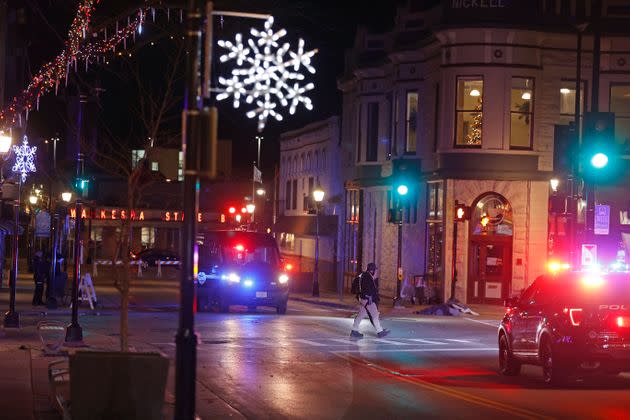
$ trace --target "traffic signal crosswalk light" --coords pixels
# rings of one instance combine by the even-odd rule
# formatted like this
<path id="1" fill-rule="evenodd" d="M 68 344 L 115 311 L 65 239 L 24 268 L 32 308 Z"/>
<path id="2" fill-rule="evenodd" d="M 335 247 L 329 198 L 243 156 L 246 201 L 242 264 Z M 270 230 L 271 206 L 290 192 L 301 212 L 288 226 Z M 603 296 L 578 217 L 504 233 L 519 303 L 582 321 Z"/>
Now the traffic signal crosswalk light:
<path id="1" fill-rule="evenodd" d="M 465 205 L 466 204 L 459 204 L 459 203 L 455 205 L 455 215 L 454 217 L 455 221 L 462 221 L 470 220 L 471 214 L 471 209 L 470 207 Z"/>
<path id="2" fill-rule="evenodd" d="M 615 130 L 615 120 L 614 113 L 606 112 L 590 112 L 585 115 L 581 159 L 582 174 L 585 179 L 592 182 L 601 183 L 611 182 L 615 180 L 621 167 L 619 147 L 615 140 L 614 134 Z"/>

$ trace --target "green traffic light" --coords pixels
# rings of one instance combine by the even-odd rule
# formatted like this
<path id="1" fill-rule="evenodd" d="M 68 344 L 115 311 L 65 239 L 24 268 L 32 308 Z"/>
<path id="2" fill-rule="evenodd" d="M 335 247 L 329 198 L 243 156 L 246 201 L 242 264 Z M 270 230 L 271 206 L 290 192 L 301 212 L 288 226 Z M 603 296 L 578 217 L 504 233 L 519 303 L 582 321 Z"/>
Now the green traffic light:
<path id="1" fill-rule="evenodd" d="M 594 154 L 591 158 L 590 162 L 593 167 L 597 169 L 601 169 L 607 166 L 609 161 L 609 160 L 608 156 L 604 153 L 601 152 Z"/>
<path id="2" fill-rule="evenodd" d="M 406 185 L 402 184 L 397 187 L 397 193 L 402 196 L 406 195 L 408 192 L 408 188 Z"/>

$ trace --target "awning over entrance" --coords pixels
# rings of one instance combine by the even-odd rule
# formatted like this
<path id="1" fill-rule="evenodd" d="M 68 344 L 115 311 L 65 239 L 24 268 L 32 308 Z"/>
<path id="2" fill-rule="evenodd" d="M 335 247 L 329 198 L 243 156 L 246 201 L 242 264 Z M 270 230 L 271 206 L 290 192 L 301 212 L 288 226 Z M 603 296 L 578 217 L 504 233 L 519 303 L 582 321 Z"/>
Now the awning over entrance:
<path id="1" fill-rule="evenodd" d="M 315 216 L 308 216 L 280 216 L 273 228 L 274 232 L 281 233 L 281 232 L 304 236 L 316 236 L 316 221 Z M 338 215 L 319 215 L 319 232 L 320 236 L 336 236 L 338 223 Z"/>

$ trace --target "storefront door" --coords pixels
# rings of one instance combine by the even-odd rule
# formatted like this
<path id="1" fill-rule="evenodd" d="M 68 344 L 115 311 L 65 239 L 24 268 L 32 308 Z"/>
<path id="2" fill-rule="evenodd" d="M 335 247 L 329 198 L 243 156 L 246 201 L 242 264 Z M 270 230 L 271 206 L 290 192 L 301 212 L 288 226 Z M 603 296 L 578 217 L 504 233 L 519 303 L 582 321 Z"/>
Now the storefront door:
<path id="1" fill-rule="evenodd" d="M 480 196 L 473 204 L 473 212 L 470 223 L 470 243 L 468 267 L 467 297 L 469 303 L 483 303 L 502 304 L 503 300 L 509 296 L 511 288 L 513 223 L 511 206 L 505 198 L 495 193 L 487 193 Z"/>
<path id="2" fill-rule="evenodd" d="M 511 237 L 505 238 L 486 238 L 472 239 L 470 251 L 470 264 L 468 280 L 468 301 L 471 303 L 494 303 L 501 304 L 506 297 L 507 299 L 511 287 L 512 245 Z"/>

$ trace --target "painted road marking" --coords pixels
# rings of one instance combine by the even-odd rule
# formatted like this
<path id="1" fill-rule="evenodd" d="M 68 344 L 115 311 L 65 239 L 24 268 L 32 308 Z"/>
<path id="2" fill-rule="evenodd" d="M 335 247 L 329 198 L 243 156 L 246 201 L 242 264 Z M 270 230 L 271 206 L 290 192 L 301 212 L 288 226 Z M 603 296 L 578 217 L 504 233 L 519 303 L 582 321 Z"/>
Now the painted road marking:
<path id="1" fill-rule="evenodd" d="M 424 344 L 437 345 L 442 344 L 446 344 L 446 343 L 423 339 L 408 339 L 408 340 Z"/>
<path id="2" fill-rule="evenodd" d="M 471 343 L 471 341 L 470 340 L 458 339 L 445 339 L 445 341 L 461 343 Z"/>
<path id="3" fill-rule="evenodd" d="M 293 341 L 302 343 L 307 344 L 313 346 L 328 346 L 325 344 L 313 341 L 306 339 L 293 339 Z"/>
<path id="4" fill-rule="evenodd" d="M 463 318 L 466 319 L 469 321 L 478 323 L 486 325 L 494 328 L 498 328 L 500 324 L 500 321 L 490 320 L 480 320 L 468 318 Z"/>
<path id="5" fill-rule="evenodd" d="M 475 405 L 482 406 L 498 410 L 509 414 L 513 417 L 518 417 L 530 419 L 550 419 L 551 417 L 545 416 L 537 412 L 522 408 L 506 403 L 502 403 L 456 389 L 432 383 L 424 379 L 417 377 L 407 377 L 398 372 L 377 364 L 349 355 L 340 354 L 336 353 L 337 356 L 355 365 L 364 367 L 382 374 L 395 380 L 401 381 L 454 398 L 468 402 Z"/>
<path id="6" fill-rule="evenodd" d="M 436 352 L 434 353 L 443 352 L 447 353 L 450 352 L 466 352 L 487 351 L 498 352 L 498 347 L 465 348 L 445 348 L 442 347 L 438 348 L 407 348 L 385 349 L 364 349 L 342 350 L 331 351 L 331 353 L 380 353 L 403 352 L 413 353 L 416 352 Z"/>
<path id="7" fill-rule="evenodd" d="M 382 343 L 394 345 L 398 346 L 411 345 L 410 343 L 406 343 L 398 341 L 383 339 L 380 339 L 376 340 L 368 340 L 370 341 L 378 343 Z"/>

